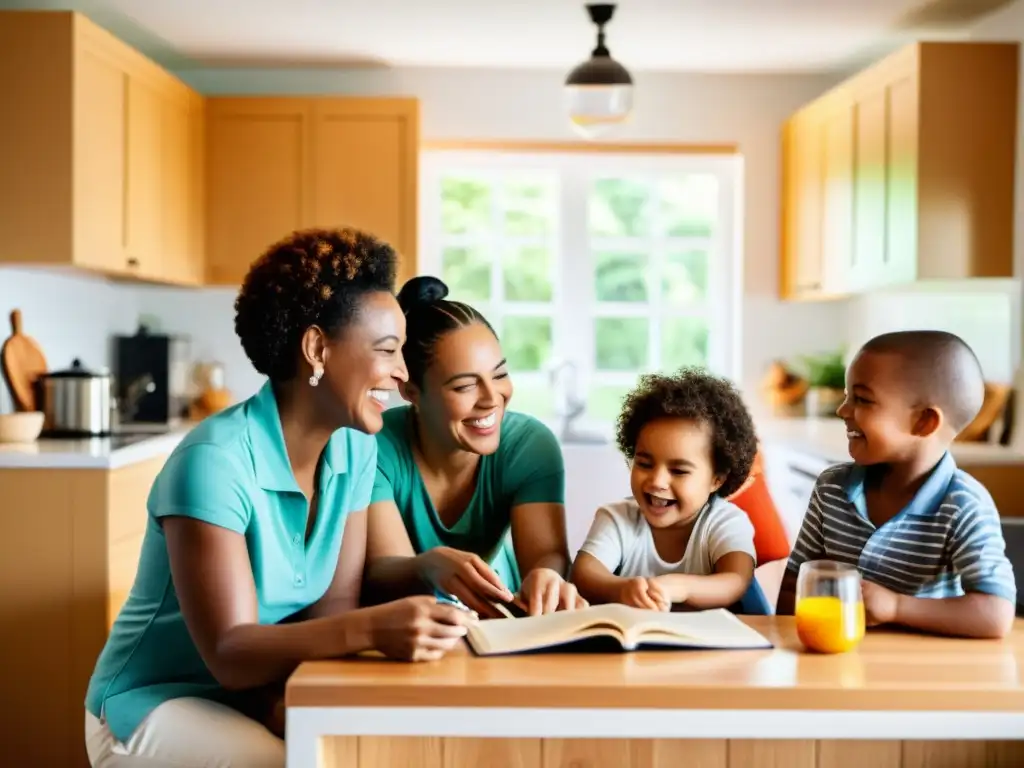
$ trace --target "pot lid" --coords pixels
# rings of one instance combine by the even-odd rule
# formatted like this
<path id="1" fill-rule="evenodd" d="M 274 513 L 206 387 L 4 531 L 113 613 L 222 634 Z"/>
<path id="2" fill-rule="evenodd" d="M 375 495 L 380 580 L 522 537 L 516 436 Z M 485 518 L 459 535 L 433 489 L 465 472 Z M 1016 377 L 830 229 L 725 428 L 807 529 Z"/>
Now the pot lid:
<path id="1" fill-rule="evenodd" d="M 92 371 L 85 367 L 79 358 L 75 358 L 72 363 L 71 367 L 60 371 L 50 372 L 45 375 L 47 378 L 64 379 L 79 379 L 106 378 L 109 374 L 104 370 L 97 372 Z"/>

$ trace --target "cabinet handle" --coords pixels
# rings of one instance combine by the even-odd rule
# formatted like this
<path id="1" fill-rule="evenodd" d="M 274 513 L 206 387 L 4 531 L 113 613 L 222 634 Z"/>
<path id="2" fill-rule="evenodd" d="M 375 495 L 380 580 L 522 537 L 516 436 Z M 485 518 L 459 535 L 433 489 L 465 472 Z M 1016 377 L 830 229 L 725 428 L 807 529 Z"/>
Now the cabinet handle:
<path id="1" fill-rule="evenodd" d="M 136 268 L 139 266 L 139 262 L 137 258 L 132 257 L 127 259 L 127 266 L 132 268 Z"/>

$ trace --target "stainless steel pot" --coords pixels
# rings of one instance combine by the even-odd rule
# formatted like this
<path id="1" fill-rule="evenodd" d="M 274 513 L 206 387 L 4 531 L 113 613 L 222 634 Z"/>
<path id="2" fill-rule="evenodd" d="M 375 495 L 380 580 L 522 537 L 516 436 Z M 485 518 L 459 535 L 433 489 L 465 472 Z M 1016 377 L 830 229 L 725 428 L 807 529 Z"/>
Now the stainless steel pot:
<path id="1" fill-rule="evenodd" d="M 113 410 L 113 377 L 105 371 L 94 372 L 85 368 L 79 359 L 75 359 L 69 369 L 44 374 L 37 379 L 38 396 L 44 416 L 43 434 L 52 437 L 62 436 L 75 437 L 108 435 L 112 432 Z"/>

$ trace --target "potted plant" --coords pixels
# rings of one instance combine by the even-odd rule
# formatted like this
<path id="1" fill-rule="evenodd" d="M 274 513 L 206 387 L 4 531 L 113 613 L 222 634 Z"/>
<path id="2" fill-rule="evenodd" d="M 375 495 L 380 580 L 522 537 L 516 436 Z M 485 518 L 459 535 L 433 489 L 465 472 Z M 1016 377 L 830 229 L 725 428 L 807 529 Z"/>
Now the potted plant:
<path id="1" fill-rule="evenodd" d="M 844 398 L 846 367 L 842 350 L 805 357 L 803 359 L 808 385 L 805 401 L 807 417 L 834 417 Z"/>

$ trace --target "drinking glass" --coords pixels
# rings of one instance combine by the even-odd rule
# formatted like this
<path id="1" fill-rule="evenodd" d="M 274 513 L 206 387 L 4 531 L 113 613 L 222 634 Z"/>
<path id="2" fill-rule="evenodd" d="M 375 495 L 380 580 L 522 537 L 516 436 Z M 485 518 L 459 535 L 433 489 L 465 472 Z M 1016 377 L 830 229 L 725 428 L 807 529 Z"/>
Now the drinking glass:
<path id="1" fill-rule="evenodd" d="M 824 653 L 842 653 L 854 649 L 863 638 L 865 631 L 865 613 L 862 596 L 860 574 L 855 567 L 829 560 L 806 561 L 800 566 L 797 579 L 795 616 L 798 638 L 808 650 Z"/>

